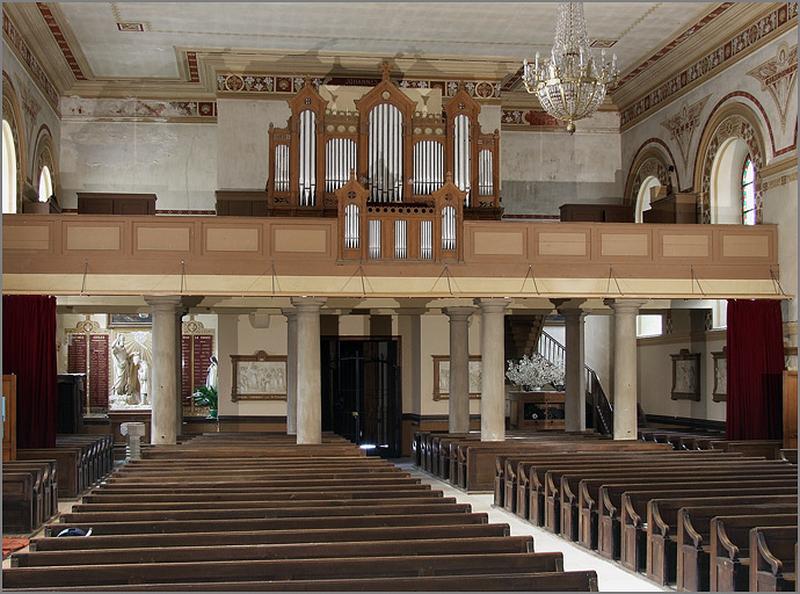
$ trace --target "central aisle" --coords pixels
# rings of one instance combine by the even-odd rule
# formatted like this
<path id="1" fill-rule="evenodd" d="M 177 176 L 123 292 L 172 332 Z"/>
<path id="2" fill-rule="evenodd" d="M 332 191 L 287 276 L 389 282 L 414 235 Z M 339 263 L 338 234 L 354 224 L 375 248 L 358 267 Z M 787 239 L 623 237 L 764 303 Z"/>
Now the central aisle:
<path id="1" fill-rule="evenodd" d="M 620 565 L 611 562 L 577 545 L 571 543 L 545 530 L 533 526 L 511 513 L 493 506 L 493 494 L 468 494 L 419 470 L 411 463 L 398 463 L 399 467 L 411 473 L 433 488 L 443 491 L 445 497 L 455 497 L 459 503 L 467 503 L 471 505 L 474 512 L 488 512 L 490 523 L 507 523 L 511 528 L 511 535 L 533 535 L 536 552 L 562 552 L 564 557 L 564 571 L 593 569 L 597 572 L 599 591 L 627 591 L 641 592 L 648 591 L 675 591 L 670 588 L 663 588 L 638 575 L 623 569 Z"/>

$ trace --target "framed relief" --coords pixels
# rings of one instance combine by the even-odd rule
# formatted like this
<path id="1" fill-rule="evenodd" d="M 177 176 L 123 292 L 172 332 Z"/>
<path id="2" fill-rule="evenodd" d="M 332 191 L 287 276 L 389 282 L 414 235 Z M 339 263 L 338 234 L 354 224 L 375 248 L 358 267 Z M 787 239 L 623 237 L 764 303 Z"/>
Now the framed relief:
<path id="1" fill-rule="evenodd" d="M 692 353 L 687 349 L 681 349 L 678 354 L 670 355 L 672 362 L 672 388 L 671 397 L 673 400 L 684 399 L 698 401 L 701 399 L 700 385 L 700 353 Z"/>
<path id="2" fill-rule="evenodd" d="M 444 400 L 449 398 L 449 381 L 450 363 L 449 356 L 443 356 L 433 355 L 433 401 Z M 479 399 L 481 391 L 481 357 L 477 355 L 469 357 L 469 399 Z"/>
<path id="3" fill-rule="evenodd" d="M 108 314 L 107 327 L 111 328 L 120 327 L 152 327 L 152 314 L 148 313 L 138 313 L 126 314 Z"/>
<path id="4" fill-rule="evenodd" d="M 727 398 L 727 348 L 723 347 L 722 351 L 718 352 L 712 352 L 714 371 L 714 383 L 712 395 L 713 402 L 725 402 Z"/>
<path id="5" fill-rule="evenodd" d="M 287 359 L 285 355 L 277 356 L 268 354 L 264 351 L 258 351 L 253 355 L 231 355 L 232 365 L 232 401 L 249 400 L 285 400 L 287 396 L 286 380 L 287 370 Z"/>

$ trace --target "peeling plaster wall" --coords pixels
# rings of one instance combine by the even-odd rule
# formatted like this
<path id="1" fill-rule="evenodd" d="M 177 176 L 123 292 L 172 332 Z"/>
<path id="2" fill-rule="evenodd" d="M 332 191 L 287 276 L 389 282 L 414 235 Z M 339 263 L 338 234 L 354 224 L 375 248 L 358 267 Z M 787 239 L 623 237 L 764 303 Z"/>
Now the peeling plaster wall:
<path id="1" fill-rule="evenodd" d="M 157 193 L 156 209 L 161 210 L 214 210 L 217 170 L 217 126 L 210 124 L 143 122 L 110 122 L 64 121 L 62 125 L 61 161 L 62 191 L 62 207 L 77 208 L 77 192 L 116 192 Z"/>

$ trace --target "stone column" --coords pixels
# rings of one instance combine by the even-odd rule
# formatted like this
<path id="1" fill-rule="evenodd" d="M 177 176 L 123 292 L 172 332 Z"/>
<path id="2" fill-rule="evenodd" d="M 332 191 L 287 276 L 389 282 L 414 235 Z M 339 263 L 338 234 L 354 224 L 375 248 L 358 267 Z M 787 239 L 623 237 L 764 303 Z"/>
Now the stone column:
<path id="1" fill-rule="evenodd" d="M 645 302 L 640 300 L 616 299 L 605 301 L 614 311 L 614 386 L 613 409 L 614 424 L 613 431 L 615 440 L 633 440 L 638 438 L 637 423 L 637 356 L 636 317 L 640 308 Z"/>
<path id="2" fill-rule="evenodd" d="M 482 299 L 475 300 L 481 311 L 481 352 L 482 362 L 481 417 L 481 441 L 503 441 L 505 437 L 505 369 L 504 334 L 504 313 L 510 302 L 508 299 Z"/>
<path id="3" fill-rule="evenodd" d="M 566 389 L 565 400 L 565 431 L 582 431 L 586 429 L 586 410 L 585 406 L 586 392 L 585 358 L 584 337 L 584 322 L 585 314 L 580 308 L 573 305 L 569 307 L 564 307 L 557 309 L 565 320 L 565 345 L 566 349 L 565 378 Z"/>
<path id="4" fill-rule="evenodd" d="M 469 397 L 469 336 L 468 321 L 474 311 L 473 307 L 453 307 L 447 308 L 443 311 L 449 318 L 449 364 L 449 419 L 448 432 L 453 433 L 467 433 L 469 429 L 470 414 Z"/>
<path id="5" fill-rule="evenodd" d="M 281 311 L 287 319 L 287 375 L 286 379 L 287 395 L 287 410 L 286 423 L 288 435 L 297 435 L 297 311 L 293 308 L 285 308 Z"/>
<path id="6" fill-rule="evenodd" d="M 180 402 L 180 396 L 178 388 L 176 369 L 180 364 L 180 353 L 179 346 L 180 326 L 178 322 L 178 313 L 182 306 L 180 297 L 174 296 L 145 297 L 145 301 L 150 305 L 153 319 L 152 328 L 151 407 L 151 444 L 170 444 L 175 445 L 176 441 Z"/>
<path id="7" fill-rule="evenodd" d="M 297 444 L 319 444 L 322 440 L 320 345 L 320 307 L 325 303 L 325 299 L 309 297 L 291 298 L 296 311 L 297 325 L 297 355 L 296 359 L 297 373 L 296 396 L 297 414 Z"/>
<path id="8" fill-rule="evenodd" d="M 176 355 L 175 368 L 176 383 L 175 386 L 177 403 L 176 414 L 176 440 L 182 436 L 183 428 L 183 414 L 182 381 L 183 377 L 182 368 L 182 322 L 183 316 L 187 310 L 182 304 L 175 313 L 175 321 L 177 330 L 175 334 Z M 194 379 L 190 377 L 190 394 L 192 389 L 191 383 Z"/>

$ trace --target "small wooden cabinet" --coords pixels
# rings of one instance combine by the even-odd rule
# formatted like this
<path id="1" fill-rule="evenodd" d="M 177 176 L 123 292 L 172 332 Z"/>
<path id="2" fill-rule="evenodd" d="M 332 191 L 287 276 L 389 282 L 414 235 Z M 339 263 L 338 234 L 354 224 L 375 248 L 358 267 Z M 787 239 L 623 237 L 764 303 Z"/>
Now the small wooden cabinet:
<path id="1" fill-rule="evenodd" d="M 110 193 L 78 192 L 78 214 L 135 215 L 155 215 L 157 194 Z"/>
<path id="2" fill-rule="evenodd" d="M 3 410 L 3 461 L 16 460 L 17 439 L 16 438 L 16 375 L 2 375 L 2 382 Z"/>
<path id="3" fill-rule="evenodd" d="M 564 416 L 565 408 L 565 392 L 542 392 L 511 392 L 508 396 L 510 407 L 510 428 L 515 429 L 548 430 L 564 430 L 565 426 Z"/>

